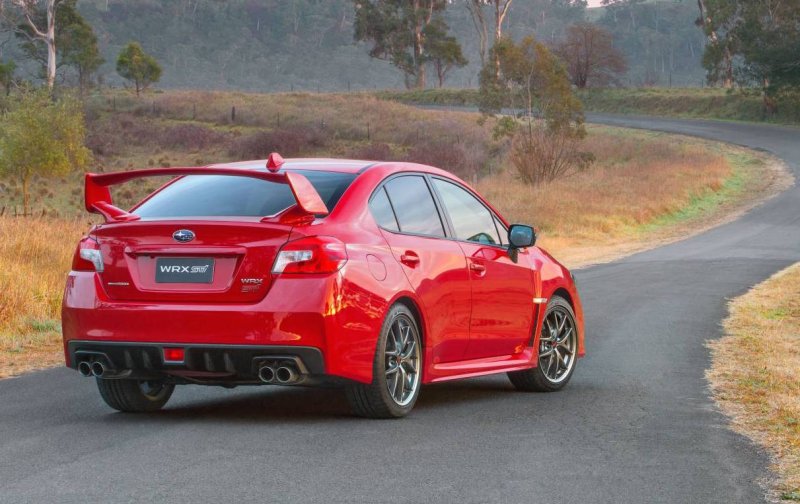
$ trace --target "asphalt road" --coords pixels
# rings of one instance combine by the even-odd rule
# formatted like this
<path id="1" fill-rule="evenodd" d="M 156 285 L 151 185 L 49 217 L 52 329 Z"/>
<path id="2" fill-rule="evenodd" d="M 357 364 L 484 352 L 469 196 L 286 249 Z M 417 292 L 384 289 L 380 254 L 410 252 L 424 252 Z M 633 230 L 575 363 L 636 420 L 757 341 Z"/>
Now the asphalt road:
<path id="1" fill-rule="evenodd" d="M 434 502 L 753 503 L 765 500 L 758 480 L 769 477 L 766 457 L 744 438 L 730 431 L 708 397 L 704 372 L 710 362 L 703 341 L 720 336 L 719 322 L 726 314 L 725 301 L 800 258 L 800 190 L 796 186 L 734 222 L 678 243 L 576 273 L 586 309 L 588 357 L 578 363 L 575 377 L 566 390 L 552 395 L 515 393 L 503 375 L 424 388 L 414 413 L 402 421 L 369 421 L 350 417 L 341 393 L 329 390 L 278 388 L 223 389 L 192 387 L 179 388 L 164 413 L 146 416 L 112 413 L 100 400 L 93 382 L 65 369 L 54 369 L 0 382 L 0 502 Z M 785 160 L 797 176 L 800 163 L 800 129 L 727 123 L 593 116 L 595 121 L 681 132 L 769 150 Z"/>

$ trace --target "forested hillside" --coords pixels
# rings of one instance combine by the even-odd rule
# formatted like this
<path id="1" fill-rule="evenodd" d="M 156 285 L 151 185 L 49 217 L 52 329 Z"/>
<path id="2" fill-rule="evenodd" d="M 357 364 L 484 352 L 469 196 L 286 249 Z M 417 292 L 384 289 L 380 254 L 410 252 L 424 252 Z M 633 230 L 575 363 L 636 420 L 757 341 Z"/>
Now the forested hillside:
<path id="1" fill-rule="evenodd" d="M 257 91 L 374 89 L 403 87 L 403 75 L 386 61 L 369 58 L 367 44 L 354 42 L 354 6 L 351 0 L 78 0 L 78 9 L 97 34 L 101 52 L 106 61 L 98 73 L 105 83 L 119 86 L 122 82 L 114 70 L 116 55 L 129 41 L 136 40 L 164 66 L 164 72 L 159 86 L 208 89 L 237 89 Z M 505 22 L 505 33 L 517 39 L 533 33 L 544 42 L 554 44 L 562 38 L 566 27 L 575 22 L 588 20 L 601 25 L 615 35 L 615 43 L 627 57 L 630 70 L 621 82 L 627 85 L 701 85 L 704 74 L 700 64 L 704 41 L 703 32 L 693 24 L 698 15 L 696 2 L 688 0 L 662 0 L 655 2 L 624 1 L 602 9 L 586 9 L 583 0 L 514 0 Z M 464 1 L 454 1 L 444 10 L 444 19 L 462 47 L 469 64 L 449 72 L 446 85 L 452 87 L 476 87 L 480 68 L 479 41 Z M 13 35 L 5 34 L 0 40 L 0 57 L 15 52 Z M 17 72 L 27 79 L 36 78 L 37 70 L 28 63 Z"/>

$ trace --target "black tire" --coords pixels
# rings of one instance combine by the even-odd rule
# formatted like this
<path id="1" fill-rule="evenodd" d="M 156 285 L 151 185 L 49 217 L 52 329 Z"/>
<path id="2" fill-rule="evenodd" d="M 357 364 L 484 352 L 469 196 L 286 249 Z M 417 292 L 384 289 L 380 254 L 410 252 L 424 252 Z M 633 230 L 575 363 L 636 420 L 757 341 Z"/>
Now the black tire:
<path id="1" fill-rule="evenodd" d="M 411 311 L 403 304 L 395 304 L 390 309 L 383 323 L 378 340 L 373 365 L 373 380 L 371 384 L 356 384 L 346 387 L 346 396 L 354 414 L 362 417 L 379 419 L 404 417 L 411 411 L 418 397 L 421 386 L 422 368 L 422 351 L 419 327 Z M 416 373 L 411 380 L 412 387 L 400 405 L 389 389 L 388 376 L 392 369 L 398 370 L 403 366 L 403 373 L 395 372 L 398 379 L 403 379 L 399 394 L 402 398 L 406 392 L 406 379 L 409 375 L 397 356 L 396 362 L 387 356 L 387 344 L 393 351 L 398 348 L 394 339 L 389 341 L 390 335 L 394 338 L 396 333 L 392 331 L 398 324 L 403 327 L 410 326 L 409 335 L 413 336 L 416 353 Z M 395 366 L 390 366 L 390 361 Z"/>
<path id="2" fill-rule="evenodd" d="M 153 412 L 161 409 L 170 398 L 174 390 L 174 385 L 158 382 L 118 379 L 105 379 L 97 378 L 96 382 L 101 396 L 108 406 L 122 412 Z"/>
<path id="3" fill-rule="evenodd" d="M 552 392 L 560 390 L 566 386 L 574 373 L 577 362 L 577 329 L 574 312 L 568 301 L 558 296 L 553 296 L 548 303 L 544 318 L 539 344 L 540 354 L 547 350 L 550 343 L 542 341 L 546 338 L 550 338 L 550 330 L 547 323 L 554 317 L 566 316 L 566 323 L 571 324 L 572 336 L 565 336 L 562 341 L 566 341 L 567 338 L 572 338 L 572 354 L 569 358 L 569 364 L 562 374 L 558 375 L 560 363 L 556 360 L 556 371 L 552 374 L 552 369 L 542 365 L 542 358 L 549 361 L 548 357 L 540 357 L 537 367 L 531 369 L 506 373 L 509 379 L 517 390 L 529 392 Z M 565 351 L 565 347 L 556 344 L 552 344 L 556 349 L 558 356 L 558 349 Z M 564 332 L 568 332 L 565 325 Z M 547 376 L 549 371 L 552 376 Z"/>

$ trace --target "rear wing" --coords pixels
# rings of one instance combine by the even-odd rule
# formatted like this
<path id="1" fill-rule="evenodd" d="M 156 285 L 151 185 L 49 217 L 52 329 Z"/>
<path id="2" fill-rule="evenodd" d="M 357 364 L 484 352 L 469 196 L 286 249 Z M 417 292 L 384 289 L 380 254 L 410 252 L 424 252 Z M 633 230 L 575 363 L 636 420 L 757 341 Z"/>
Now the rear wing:
<path id="1" fill-rule="evenodd" d="M 139 220 L 139 217 L 113 205 L 109 187 L 139 178 L 166 176 L 213 175 L 247 177 L 289 185 L 301 211 L 310 215 L 326 215 L 330 212 L 314 187 L 304 175 L 287 171 L 281 172 L 246 169 L 210 167 L 171 167 L 165 168 L 146 169 L 103 174 L 87 173 L 85 177 L 85 206 L 87 211 L 102 215 L 107 221 L 120 222 Z"/>

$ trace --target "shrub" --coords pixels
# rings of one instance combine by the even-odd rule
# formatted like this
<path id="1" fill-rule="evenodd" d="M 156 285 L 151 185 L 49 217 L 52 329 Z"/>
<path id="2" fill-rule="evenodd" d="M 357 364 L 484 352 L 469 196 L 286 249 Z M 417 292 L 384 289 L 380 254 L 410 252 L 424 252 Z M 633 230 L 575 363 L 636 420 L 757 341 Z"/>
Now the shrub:
<path id="1" fill-rule="evenodd" d="M 560 132 L 551 130 L 540 125 L 529 130 L 524 128 L 513 137 L 511 150 L 510 159 L 520 178 L 527 183 L 534 185 L 544 182 L 549 182 L 585 169 L 593 162 L 594 156 L 590 153 L 578 151 L 578 145 L 582 139 Z"/>
<path id="2" fill-rule="evenodd" d="M 108 129 L 99 128 L 91 128 L 86 138 L 86 147 L 91 150 L 94 155 L 99 156 L 115 156 L 120 154 L 120 141 L 119 134 Z"/>
<path id="3" fill-rule="evenodd" d="M 460 175 L 465 174 L 463 169 L 466 165 L 466 157 L 462 149 L 458 148 L 459 146 L 444 142 L 436 141 L 432 141 L 419 144 L 411 148 L 406 157 L 406 161 L 416 162 L 441 168 Z"/>
<path id="4" fill-rule="evenodd" d="M 349 157 L 356 159 L 373 160 L 380 161 L 392 159 L 392 154 L 391 147 L 385 143 L 371 143 L 371 144 L 354 148 L 349 151 Z"/>
<path id="5" fill-rule="evenodd" d="M 160 138 L 160 144 L 166 148 L 179 148 L 193 150 L 200 150 L 219 145 L 225 142 L 226 135 L 207 127 L 191 124 L 180 124 L 175 126 L 165 128 Z"/>
<path id="6" fill-rule="evenodd" d="M 272 152 L 279 152 L 285 156 L 296 156 L 313 149 L 319 149 L 326 145 L 325 136 L 317 129 L 301 126 L 297 126 L 289 128 L 271 131 L 261 131 L 241 137 L 235 141 L 229 150 L 230 155 L 240 159 L 259 159 L 267 157 Z"/>

